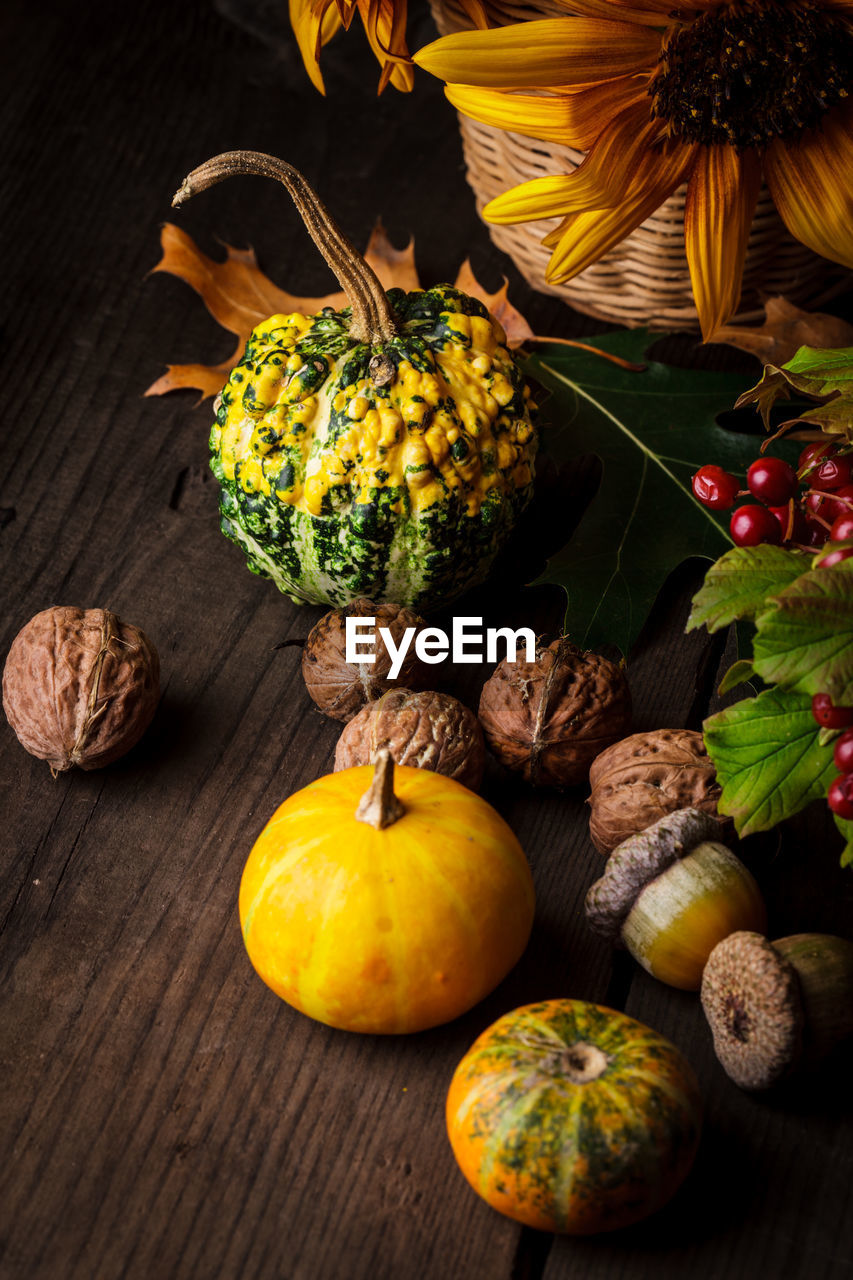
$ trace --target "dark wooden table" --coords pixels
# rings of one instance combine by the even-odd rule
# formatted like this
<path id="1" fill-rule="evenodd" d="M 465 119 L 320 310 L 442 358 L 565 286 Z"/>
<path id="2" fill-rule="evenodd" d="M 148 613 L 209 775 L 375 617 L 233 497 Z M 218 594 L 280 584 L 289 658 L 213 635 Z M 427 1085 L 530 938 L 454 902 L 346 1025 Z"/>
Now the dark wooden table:
<path id="1" fill-rule="evenodd" d="M 53 777 L 0 725 L 3 836 L 0 1192 L 0 1272 L 5 1280 L 140 1277 L 472 1280 L 703 1276 L 844 1277 L 853 1269 L 853 1150 L 844 1064 L 773 1098 L 747 1098 L 718 1069 L 696 998 L 663 988 L 587 934 L 581 914 L 582 895 L 602 866 L 588 839 L 582 793 L 536 793 L 491 769 L 485 790 L 522 838 L 534 871 L 539 910 L 525 959 L 492 997 L 451 1025 L 409 1038 L 358 1038 L 311 1022 L 282 1003 L 253 975 L 235 919 L 238 876 L 255 836 L 283 797 L 329 769 L 339 728 L 314 710 L 301 681 L 297 646 L 322 610 L 296 607 L 252 575 L 217 530 L 216 493 L 206 465 L 210 408 L 186 391 L 160 400 L 141 396 L 168 360 L 225 359 L 231 345 L 184 284 L 163 275 L 148 279 L 172 193 L 187 170 L 216 151 L 244 147 L 280 153 L 307 173 L 357 243 L 380 213 L 398 245 L 415 233 L 423 281 L 452 277 L 465 255 L 490 288 L 509 273 L 513 296 L 537 329 L 570 337 L 602 328 L 526 288 L 480 226 L 464 178 L 455 120 L 436 83 L 420 75 L 414 94 L 374 96 L 376 74 L 359 32 L 339 39 L 326 54 L 327 100 L 309 88 L 288 30 L 285 0 L 186 0 L 172 5 L 5 1 L 2 24 L 4 399 L 0 473 L 1 655 L 29 616 L 54 602 L 108 607 L 145 628 L 161 651 L 164 695 L 152 728 L 131 755 L 104 771 Z M 523 1230 L 483 1205 L 459 1175 L 443 1131 L 443 1099 L 455 1064 L 480 1030 L 502 1012 L 527 1000 L 562 995 L 605 1001 L 645 1020 L 675 1040 L 695 1064 L 707 1099 L 707 1128 L 695 1171 L 670 1207 L 644 1225 L 608 1238 L 573 1240 Z M 721 645 L 682 630 L 696 567 L 675 575 L 629 661 L 638 728 L 699 724 L 713 697 Z M 837 868 L 839 843 L 820 809 L 747 849 L 770 903 L 774 935 L 809 928 L 850 934 L 853 877 Z M 179 219 L 206 249 L 253 243 L 270 275 L 293 292 L 322 293 L 333 284 L 275 185 L 244 179 L 200 197 Z M 562 615 L 559 592 L 504 586 L 478 591 L 468 612 L 554 629 Z M 689 361 L 734 363 L 728 355 L 676 343 L 670 349 Z M 429 18 L 415 14 L 413 45 L 430 38 Z M 470 700 L 477 694 L 470 676 L 454 685 Z"/>

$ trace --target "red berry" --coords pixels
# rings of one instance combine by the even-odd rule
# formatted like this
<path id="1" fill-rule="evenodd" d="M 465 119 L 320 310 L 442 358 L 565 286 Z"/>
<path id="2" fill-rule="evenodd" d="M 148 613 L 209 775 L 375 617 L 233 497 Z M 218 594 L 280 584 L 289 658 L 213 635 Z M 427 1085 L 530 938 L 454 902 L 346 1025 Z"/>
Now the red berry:
<path id="1" fill-rule="evenodd" d="M 801 545 L 808 547 L 820 547 L 824 545 L 828 539 L 828 530 L 822 525 L 815 520 L 806 519 L 806 535 L 803 539 Z"/>
<path id="2" fill-rule="evenodd" d="M 815 491 L 805 493 L 803 500 L 803 506 L 809 512 L 825 518 L 826 512 L 833 503 L 831 498 L 821 492 Z"/>
<path id="3" fill-rule="evenodd" d="M 829 694 L 825 693 L 816 693 L 812 699 L 811 708 L 814 719 L 820 726 L 834 729 L 845 728 L 853 723 L 853 707 L 845 706 L 835 706 Z"/>
<path id="4" fill-rule="evenodd" d="M 804 477 L 806 472 L 817 463 L 819 459 L 830 456 L 835 452 L 836 446 L 832 441 L 818 441 L 807 445 L 802 451 L 798 460 L 797 470 L 800 477 Z"/>
<path id="5" fill-rule="evenodd" d="M 846 485 L 831 494 L 818 491 L 809 492 L 805 498 L 805 506 L 811 512 L 831 524 L 841 516 L 853 512 L 853 485 Z"/>
<path id="6" fill-rule="evenodd" d="M 843 541 L 849 539 L 853 539 L 853 512 L 847 514 L 838 516 L 832 525 L 829 535 L 831 541 Z"/>
<path id="7" fill-rule="evenodd" d="M 810 534 L 810 523 L 805 517 L 799 506 L 790 502 L 783 506 L 770 506 L 770 510 L 779 523 L 783 541 L 791 541 L 798 544 L 805 544 Z M 789 525 L 791 531 L 788 533 Z"/>
<path id="8" fill-rule="evenodd" d="M 840 547 L 833 549 L 828 552 L 817 561 L 816 568 L 822 567 L 826 568 L 831 567 L 848 559 L 853 555 L 853 546 L 849 547 Z"/>
<path id="9" fill-rule="evenodd" d="M 810 487 L 822 490 L 836 491 L 843 486 L 849 485 L 853 476 L 853 461 L 848 454 L 844 456 L 828 457 L 819 462 L 815 469 L 810 472 L 808 480 Z"/>
<path id="10" fill-rule="evenodd" d="M 792 467 L 780 457 L 768 456 L 757 459 L 751 464 L 747 472 L 747 485 L 752 495 L 760 501 L 770 506 L 779 506 L 788 501 L 797 492 L 798 486 L 797 476 Z"/>
<path id="11" fill-rule="evenodd" d="M 692 478 L 692 489 L 696 499 L 711 510 L 724 510 L 732 507 L 740 487 L 739 480 L 721 467 L 714 464 L 705 464 Z"/>
<path id="12" fill-rule="evenodd" d="M 847 820 L 853 820 L 853 771 L 837 777 L 830 786 L 827 799 L 830 808 L 840 817 Z"/>
<path id="13" fill-rule="evenodd" d="M 778 520 L 768 508 L 754 505 L 744 505 L 735 510 L 730 521 L 730 532 L 735 545 L 742 547 L 755 546 L 764 543 L 780 544 L 782 540 L 782 531 Z"/>
<path id="14" fill-rule="evenodd" d="M 849 483 L 842 486 L 833 492 L 833 500 L 842 508 L 844 513 L 853 513 L 853 483 Z"/>
<path id="15" fill-rule="evenodd" d="M 835 765 L 842 774 L 853 772 L 853 728 L 843 733 L 836 741 L 833 756 Z"/>

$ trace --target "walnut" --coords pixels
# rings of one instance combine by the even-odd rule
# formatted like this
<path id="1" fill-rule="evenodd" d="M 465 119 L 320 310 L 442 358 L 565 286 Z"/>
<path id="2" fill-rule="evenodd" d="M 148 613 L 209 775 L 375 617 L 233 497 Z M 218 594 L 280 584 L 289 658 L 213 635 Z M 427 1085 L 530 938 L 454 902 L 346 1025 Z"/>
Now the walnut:
<path id="1" fill-rule="evenodd" d="M 455 779 L 474 791 L 480 786 L 485 762 L 485 748 L 480 724 L 471 710 L 449 695 L 432 691 L 413 692 L 407 689 L 394 688 L 363 708 L 343 730 L 336 749 L 335 771 L 375 762 L 379 750 L 387 748 L 396 764 L 428 769 Z"/>
<path id="2" fill-rule="evenodd" d="M 159 699 L 159 659 L 154 647 L 142 631 L 107 610 L 55 606 L 39 613 L 30 620 L 13 641 L 3 673 L 3 704 L 8 721 L 27 752 L 48 762 L 54 775 L 76 765 L 87 771 L 110 764 L 133 747 L 150 723 Z"/>
<path id="3" fill-rule="evenodd" d="M 590 770 L 590 835 L 597 849 L 606 854 L 630 836 L 649 827 L 665 815 L 686 808 L 699 809 L 719 819 L 722 840 L 727 832 L 726 820 L 717 814 L 717 803 L 720 793 L 713 764 L 707 755 L 701 733 L 684 729 L 662 729 L 632 735 L 614 744 L 597 756 Z"/>
<path id="4" fill-rule="evenodd" d="M 622 668 L 593 652 L 583 653 L 564 636 L 547 647 L 537 647 L 535 662 L 503 660 L 484 686 L 478 712 L 489 747 L 501 762 L 535 784 L 565 786 L 585 782 L 591 761 L 607 746 L 623 735 L 630 727 L 631 697 Z"/>
<path id="5" fill-rule="evenodd" d="M 302 672 L 309 695 L 326 715 L 346 723 L 352 719 L 366 703 L 374 701 L 391 687 L 424 688 L 428 682 L 429 672 L 415 654 L 413 637 L 397 677 L 392 680 L 389 675 L 392 659 L 379 633 L 380 626 L 390 630 L 395 645 L 399 644 L 407 628 L 413 627 L 418 631 L 427 625 L 412 609 L 392 603 L 376 604 L 362 597 L 342 608 L 326 613 L 310 632 L 303 651 Z M 352 664 L 346 662 L 346 618 L 355 617 L 375 617 L 375 662 Z"/>

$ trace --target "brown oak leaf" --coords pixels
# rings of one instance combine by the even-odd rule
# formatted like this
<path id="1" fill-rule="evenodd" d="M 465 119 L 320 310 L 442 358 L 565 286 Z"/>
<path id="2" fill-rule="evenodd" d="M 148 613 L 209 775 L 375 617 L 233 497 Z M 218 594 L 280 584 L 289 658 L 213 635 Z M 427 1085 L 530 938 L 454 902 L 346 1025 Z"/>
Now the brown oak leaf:
<path id="1" fill-rule="evenodd" d="M 764 323 L 759 327 L 723 326 L 710 336 L 710 342 L 730 345 L 754 355 L 765 365 L 781 366 L 789 361 L 801 347 L 838 348 L 853 346 L 853 325 L 837 317 L 823 313 L 810 313 L 797 307 L 780 295 L 766 300 Z"/>
<path id="2" fill-rule="evenodd" d="M 535 336 L 523 315 L 508 300 L 508 283 L 505 279 L 500 291 L 491 294 L 480 285 L 473 272 L 469 258 L 463 262 L 455 281 L 455 287 L 481 301 L 504 329 L 510 349 L 518 347 L 527 341 L 534 340 Z"/>
<path id="3" fill-rule="evenodd" d="M 296 296 L 274 285 L 259 268 L 253 249 L 238 250 L 226 245 L 225 261 L 216 261 L 205 254 L 185 231 L 167 222 L 161 232 L 162 257 L 152 271 L 171 273 L 188 283 L 201 297 L 212 317 L 238 339 L 232 356 L 218 365 L 193 364 L 173 365 L 145 391 L 145 395 L 160 395 L 176 389 L 194 388 L 202 392 L 202 398 L 217 395 L 240 357 L 253 327 L 270 315 L 295 311 L 310 315 L 329 305 L 337 309 L 348 304 L 343 291 L 317 297 Z M 408 291 L 421 288 L 415 262 L 413 238 L 403 250 L 392 246 L 380 219 L 372 231 L 365 255 L 386 290 L 395 286 Z M 506 282 L 500 291 L 491 295 L 478 283 L 467 259 L 457 275 L 456 287 L 482 300 L 503 326 L 511 348 L 535 337 L 525 319 L 508 300 Z"/>

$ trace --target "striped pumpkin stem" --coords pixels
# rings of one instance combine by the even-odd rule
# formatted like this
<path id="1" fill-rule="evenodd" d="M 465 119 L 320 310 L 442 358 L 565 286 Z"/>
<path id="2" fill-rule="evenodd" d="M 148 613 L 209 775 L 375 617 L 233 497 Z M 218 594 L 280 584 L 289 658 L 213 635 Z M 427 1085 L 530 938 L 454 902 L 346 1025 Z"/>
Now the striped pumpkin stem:
<path id="1" fill-rule="evenodd" d="M 398 324 L 394 311 L 376 274 L 364 257 L 338 227 L 312 187 L 298 170 L 275 156 L 251 151 L 233 151 L 217 155 L 192 171 L 184 180 L 172 201 L 174 207 L 180 206 L 197 194 L 231 176 L 252 175 L 274 178 L 281 182 L 290 194 L 307 230 L 335 275 L 352 308 L 352 319 L 349 332 L 355 341 L 377 346 L 391 341 L 398 334 Z M 370 372 L 378 386 L 390 360 L 380 354 L 374 358 L 378 367 Z"/>

